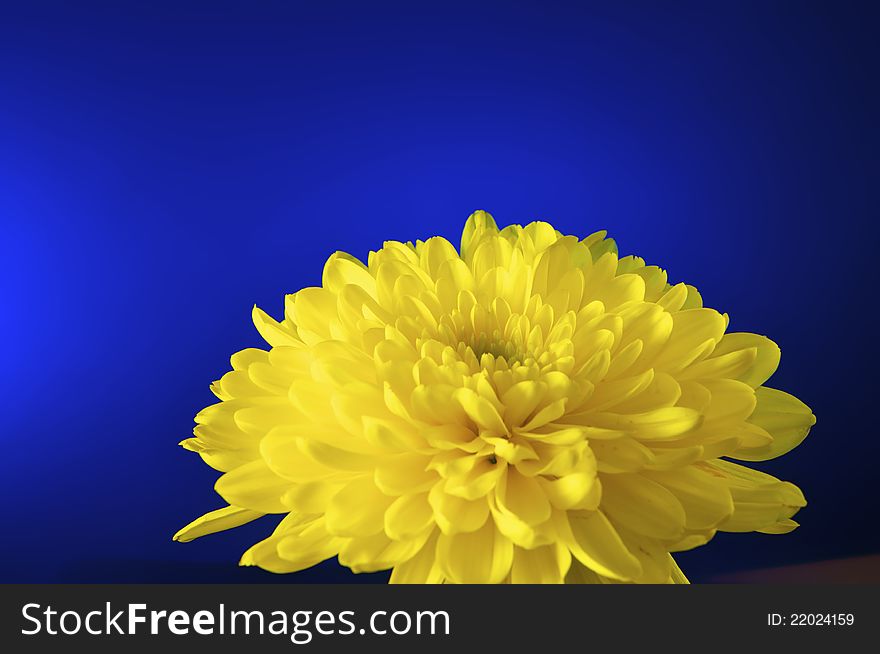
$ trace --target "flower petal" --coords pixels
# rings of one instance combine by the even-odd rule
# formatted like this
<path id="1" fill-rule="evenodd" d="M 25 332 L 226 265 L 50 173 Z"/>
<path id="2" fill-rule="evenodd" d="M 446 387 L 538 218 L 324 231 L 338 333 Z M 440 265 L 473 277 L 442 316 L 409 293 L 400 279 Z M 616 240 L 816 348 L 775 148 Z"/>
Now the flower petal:
<path id="1" fill-rule="evenodd" d="M 571 562 L 571 555 L 568 549 L 558 543 L 544 546 L 529 550 L 515 546 L 512 565 L 510 582 L 516 584 L 563 584 Z"/>
<path id="2" fill-rule="evenodd" d="M 229 529 L 245 524 L 263 516 L 264 513 L 234 506 L 228 506 L 205 514 L 189 523 L 174 535 L 173 541 L 187 542 L 206 535 Z"/>
<path id="3" fill-rule="evenodd" d="M 562 541 L 582 564 L 601 575 L 625 581 L 635 579 L 641 575 L 642 569 L 638 560 L 629 550 L 614 527 L 601 510 L 587 512 L 577 511 L 557 514 L 556 521 Z"/>
<path id="4" fill-rule="evenodd" d="M 437 531 L 434 530 L 419 551 L 406 561 L 395 565 L 389 580 L 389 584 L 434 584 L 443 582 L 443 575 L 436 561 L 436 551 Z"/>
<path id="5" fill-rule="evenodd" d="M 340 536 L 369 536 L 382 531 L 384 524 L 384 513 L 395 499 L 382 493 L 376 486 L 371 476 L 361 476 L 351 481 L 334 495 L 327 506 L 326 515 L 326 525 L 329 533 Z"/>
<path id="6" fill-rule="evenodd" d="M 472 532 L 449 535 L 442 534 L 438 537 L 437 550 L 438 563 L 446 576 L 454 583 L 495 584 L 502 582 L 510 572 L 513 556 L 513 545 L 510 540 L 499 533 L 493 521 L 487 521 L 480 529 Z"/>
<path id="7" fill-rule="evenodd" d="M 443 490 L 443 483 L 441 482 L 433 487 L 429 493 L 429 502 L 434 512 L 434 519 L 444 534 L 474 531 L 483 526 L 489 516 L 489 507 L 487 501 L 483 498 L 472 501 L 466 500 L 447 493 Z"/>
<path id="8" fill-rule="evenodd" d="M 711 356 L 715 357 L 737 351 L 752 349 L 756 351 L 755 359 L 749 368 L 735 378 L 756 388 L 768 380 L 776 370 L 780 361 L 780 349 L 773 341 L 766 337 L 750 333 L 727 333 L 717 344 Z"/>
<path id="9" fill-rule="evenodd" d="M 282 501 L 282 497 L 291 485 L 290 481 L 277 475 L 261 460 L 257 460 L 226 473 L 219 478 L 215 485 L 215 491 L 225 500 L 232 505 L 264 513 L 286 513 L 288 509 Z"/>
<path id="10" fill-rule="evenodd" d="M 389 538 L 396 540 L 404 540 L 412 538 L 424 532 L 427 527 L 433 523 L 433 510 L 428 501 L 428 493 L 405 495 L 398 498 L 389 506 L 385 513 L 384 520 L 385 532 Z"/>
<path id="11" fill-rule="evenodd" d="M 795 448 L 805 439 L 816 420 L 809 407 L 797 398 L 782 391 L 765 387 L 760 387 L 755 390 L 757 402 L 756 408 L 749 418 L 750 422 L 762 428 L 772 436 L 774 442 L 758 448 L 742 448 L 736 451 L 735 458 L 750 461 L 762 461 L 775 458 Z"/>
<path id="12" fill-rule="evenodd" d="M 727 485 L 720 479 L 695 466 L 687 466 L 676 470 L 659 472 L 653 471 L 644 473 L 645 477 L 657 482 L 674 494 L 683 507 L 686 515 L 685 526 L 689 529 L 703 530 L 715 528 L 732 514 L 734 509 L 733 501 Z"/>
<path id="13" fill-rule="evenodd" d="M 611 519 L 635 533 L 645 536 L 664 539 L 677 539 L 683 535 L 686 521 L 686 514 L 684 508 L 675 495 L 661 485 L 639 474 L 615 474 L 602 476 L 603 495 L 602 500 L 602 509 Z"/>

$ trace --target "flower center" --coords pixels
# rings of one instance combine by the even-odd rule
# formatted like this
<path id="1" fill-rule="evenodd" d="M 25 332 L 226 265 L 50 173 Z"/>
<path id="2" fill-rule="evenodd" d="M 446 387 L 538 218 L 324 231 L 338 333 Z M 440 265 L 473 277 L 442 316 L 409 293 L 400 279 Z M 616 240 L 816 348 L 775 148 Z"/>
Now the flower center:
<path id="1" fill-rule="evenodd" d="M 504 358 L 508 364 L 513 363 L 523 363 L 528 356 L 519 349 L 515 343 L 505 338 L 499 331 L 495 331 L 492 335 L 481 333 L 474 338 L 468 346 L 473 351 L 476 356 L 477 360 L 481 360 L 484 355 L 489 355 L 496 359 Z"/>

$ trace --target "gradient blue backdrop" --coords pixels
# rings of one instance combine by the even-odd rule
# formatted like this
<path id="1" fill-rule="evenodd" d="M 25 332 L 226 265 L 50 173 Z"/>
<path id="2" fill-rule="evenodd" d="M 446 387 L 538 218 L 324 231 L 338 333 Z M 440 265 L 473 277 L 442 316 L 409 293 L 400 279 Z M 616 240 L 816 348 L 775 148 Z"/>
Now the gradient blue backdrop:
<path id="1" fill-rule="evenodd" d="M 571 234 L 608 228 L 625 253 L 636 253 L 700 288 L 708 304 L 732 315 L 732 328 L 769 334 L 782 346 L 783 360 L 773 384 L 795 392 L 813 407 L 820 421 L 803 447 L 763 468 L 800 484 L 809 498 L 800 529 L 785 537 L 722 534 L 709 546 L 680 557 L 696 582 L 730 571 L 880 551 L 876 514 L 877 360 L 878 15 L 869 6 L 845 3 L 464 3 L 130 2 L 3 3 L 0 19 L 0 281 L 3 338 L 0 581 L 278 581 L 277 576 L 235 566 L 240 552 L 272 529 L 265 521 L 185 545 L 170 541 L 176 528 L 221 503 L 211 488 L 217 474 L 175 444 L 190 433 L 194 412 L 213 400 L 207 385 L 226 370 L 231 352 L 261 343 L 248 318 L 255 302 L 278 317 L 284 294 L 318 282 L 324 258 L 339 248 L 363 257 L 385 239 L 456 238 L 472 210 L 486 208 L 502 223 L 547 219 Z M 282 581 L 361 580 L 331 562 Z"/>

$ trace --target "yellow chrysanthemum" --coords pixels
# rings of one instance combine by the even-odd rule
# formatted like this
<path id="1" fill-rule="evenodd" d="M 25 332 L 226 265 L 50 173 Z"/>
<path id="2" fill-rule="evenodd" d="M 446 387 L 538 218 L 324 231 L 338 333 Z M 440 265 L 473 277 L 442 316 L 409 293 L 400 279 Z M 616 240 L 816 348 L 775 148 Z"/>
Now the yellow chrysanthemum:
<path id="1" fill-rule="evenodd" d="M 247 550 L 241 562 L 275 572 L 294 572 L 333 557 L 356 572 L 392 569 L 392 583 L 687 582 L 669 554 L 705 544 L 717 531 L 786 533 L 798 525 L 790 518 L 806 503 L 798 487 L 728 460 L 763 461 L 788 452 L 803 440 L 815 420 L 809 408 L 790 394 L 762 386 L 778 366 L 780 351 L 770 339 L 750 333 L 726 333 L 728 316 L 705 307 L 693 286 L 667 284 L 666 272 L 635 257 L 618 258 L 615 242 L 599 232 L 579 241 L 542 222 L 499 230 L 490 214 L 478 211 L 466 221 L 459 252 L 443 237 L 413 243 L 387 242 L 364 263 L 338 252 L 325 263 L 322 285 L 287 295 L 281 323 L 254 307 L 253 321 L 271 349 L 247 349 L 232 355 L 232 370 L 211 386 L 220 401 L 198 413 L 193 437 L 181 443 L 223 474 L 214 488 L 230 505 L 199 518 L 174 536 L 183 541 L 240 525 L 266 514 L 286 514 L 272 535 Z"/>

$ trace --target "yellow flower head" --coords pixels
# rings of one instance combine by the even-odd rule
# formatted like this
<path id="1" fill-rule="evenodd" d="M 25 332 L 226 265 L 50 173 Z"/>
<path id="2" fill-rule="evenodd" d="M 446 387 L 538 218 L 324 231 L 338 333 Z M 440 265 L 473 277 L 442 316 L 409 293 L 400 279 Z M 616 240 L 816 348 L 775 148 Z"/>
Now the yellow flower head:
<path id="1" fill-rule="evenodd" d="M 763 386 L 779 364 L 780 351 L 770 339 L 750 333 L 726 333 L 728 317 L 704 306 L 693 286 L 667 284 L 666 272 L 635 257 L 618 258 L 616 244 L 601 231 L 579 241 L 542 222 L 499 230 L 492 216 L 480 210 L 467 219 L 459 251 L 443 237 L 413 243 L 387 242 L 364 263 L 345 253 L 334 253 L 324 267 L 322 285 L 287 295 L 281 323 L 254 307 L 253 321 L 271 349 L 247 349 L 232 355 L 232 369 L 211 386 L 220 401 L 199 412 L 193 437 L 181 443 L 223 474 L 214 488 L 229 505 L 195 520 L 174 537 L 183 541 L 243 524 L 268 513 L 285 515 L 271 536 L 248 549 L 241 562 L 275 572 L 295 572 L 334 556 L 356 573 L 392 569 L 392 583 L 687 582 L 669 554 L 705 544 L 717 531 L 786 533 L 798 525 L 790 518 L 806 503 L 798 487 L 730 461 L 765 461 L 793 449 L 816 421 L 809 408 L 790 394 Z"/>

